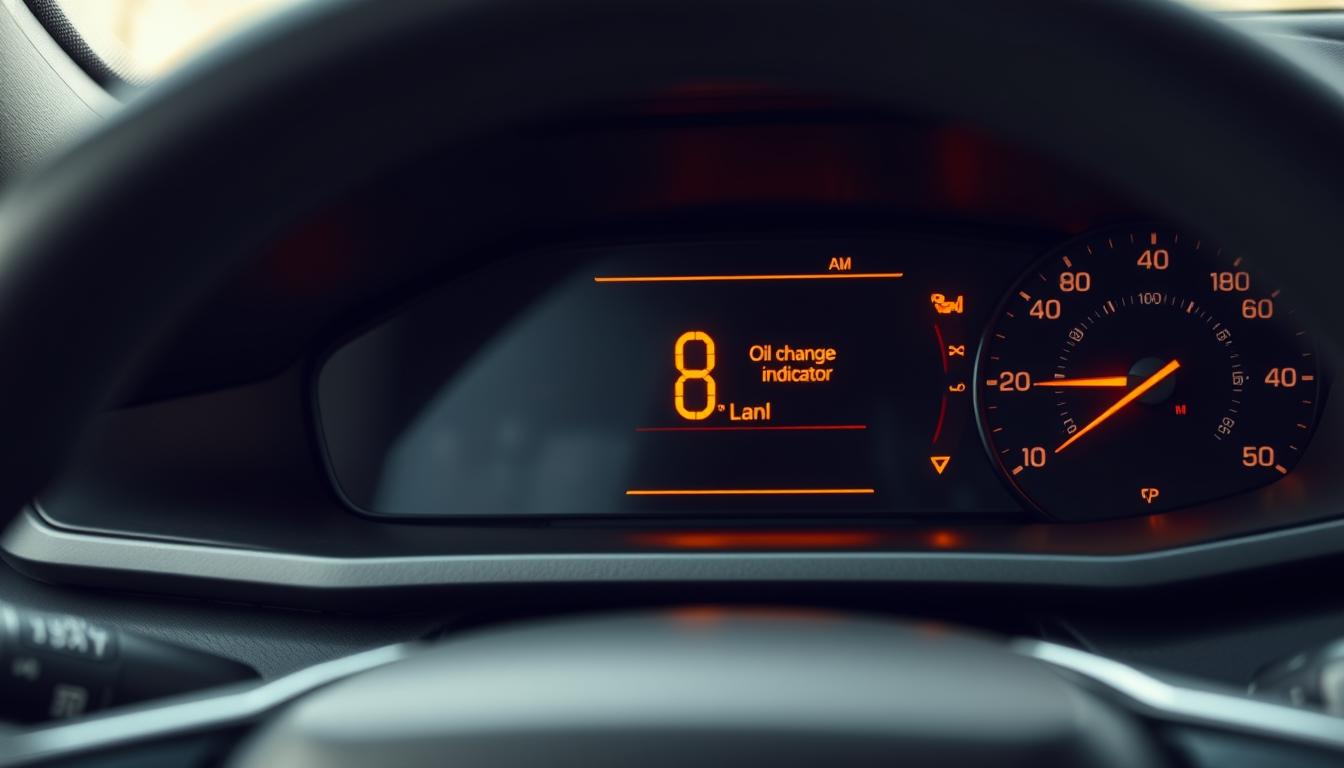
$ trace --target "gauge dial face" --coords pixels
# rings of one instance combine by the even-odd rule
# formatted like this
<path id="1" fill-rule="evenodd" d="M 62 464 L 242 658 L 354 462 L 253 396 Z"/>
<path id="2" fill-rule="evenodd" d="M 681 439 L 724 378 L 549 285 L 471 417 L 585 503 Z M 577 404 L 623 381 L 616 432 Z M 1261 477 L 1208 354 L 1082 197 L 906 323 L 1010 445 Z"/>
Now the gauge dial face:
<path id="1" fill-rule="evenodd" d="M 1208 501 L 1269 484 L 1289 475 L 1307 446 L 1325 387 L 1316 354 L 1288 299 L 1244 259 L 1223 252 L 1216 246 L 1168 228 L 1138 227 L 1095 232 L 1046 255 L 1006 296 L 982 342 L 976 365 L 976 403 L 986 447 L 1011 486 L 1039 511 L 1056 519 L 1081 520 L 1154 513 Z"/>

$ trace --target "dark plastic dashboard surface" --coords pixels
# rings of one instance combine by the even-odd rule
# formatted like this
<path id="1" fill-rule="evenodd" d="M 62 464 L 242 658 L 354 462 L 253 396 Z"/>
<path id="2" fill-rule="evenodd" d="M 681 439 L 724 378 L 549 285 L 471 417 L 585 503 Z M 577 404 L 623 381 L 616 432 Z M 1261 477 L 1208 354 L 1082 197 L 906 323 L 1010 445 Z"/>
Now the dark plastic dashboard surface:
<path id="1" fill-rule="evenodd" d="M 1344 491 L 1326 458 L 1341 447 L 1330 402 L 1312 450 L 1288 479 L 1255 493 L 1157 516 L 1068 525 L 1029 521 L 1019 506 L 993 516 L 843 513 L 821 504 L 776 518 L 764 513 L 380 519 L 360 514 L 335 490 L 313 406 L 321 365 L 331 351 L 406 309 L 434 306 L 425 296 L 509 267 L 510 258 L 591 252 L 593 233 L 612 233 L 597 245 L 861 241 L 943 248 L 950 265 L 908 259 L 910 312 L 924 312 L 917 338 L 927 339 L 937 313 L 931 294 L 963 298 L 964 319 L 981 326 L 1002 291 L 1027 264 L 1079 232 L 1138 215 L 1092 185 L 966 131 L 787 103 L 783 126 L 776 101 L 727 115 L 719 94 L 690 106 L 617 122 L 586 123 L 507 137 L 416 166 L 298 225 L 210 303 L 159 361 L 126 406 L 102 416 L 63 477 L 41 494 L 33 516 L 17 525 L 4 544 L 12 563 L 54 581 L 117 572 L 122 585 L 158 590 L 176 572 L 175 590 L 231 595 L 230 581 L 304 592 L 423 585 L 663 579 L 875 579 L 1106 585 L 1165 582 L 1295 558 L 1305 545 L 1328 547 L 1329 536 L 1285 530 L 1334 518 Z M 575 262 L 556 258 L 534 266 L 539 280 L 484 312 L 473 336 L 455 337 L 459 356 L 481 350 L 553 281 L 574 275 Z M 908 454 L 912 469 L 939 480 L 930 456 L 953 456 L 946 472 L 991 474 L 986 456 L 966 426 L 955 449 Z M 673 338 L 650 352 L 667 365 L 651 400 L 659 409 L 673 406 Z M 1213 543 L 1244 544 L 1252 550 L 1232 561 L 1212 549 L 1202 558 L 1186 551 Z M 468 195 L 446 194 L 438 181 L 447 173 L 478 180 Z M 483 238 L 479 230 L 506 227 L 491 205 L 509 211 L 516 236 L 506 240 Z M 930 408 L 916 408 L 918 440 L 931 448 Z M 774 177 L 749 187 L 733 182 L 774 167 Z M 738 568 L 750 556 L 755 576 Z"/>
<path id="2" fill-rule="evenodd" d="M 311 402 L 325 354 L 444 285 L 449 292 L 521 254 L 576 253 L 600 243 L 831 242 L 859 239 L 977 250 L 978 256 L 945 273 L 929 262 L 910 265 L 912 300 L 931 330 L 937 292 L 980 326 L 999 295 L 1031 260 L 1091 227 L 1146 218 L 1091 184 L 971 132 L 794 100 L 748 103 L 720 92 L 633 117 L 542 128 L 494 139 L 407 169 L 296 226 L 208 304 L 159 360 L 125 407 L 103 416 L 63 477 L 40 495 L 34 515 L 16 525 L 4 542 L 10 561 L 52 581 L 119 574 L 118 585 L 158 591 L 172 578 L 174 590 L 229 596 L 240 582 L 305 593 L 432 585 L 661 580 L 924 580 L 1098 586 L 1168 582 L 1327 553 L 1343 490 L 1327 458 L 1339 449 L 1338 415 L 1327 409 L 1312 450 L 1288 479 L 1254 493 L 1156 516 L 1066 525 L 1027 521 L 1021 507 L 1000 507 L 1000 516 L 857 512 L 817 504 L 776 518 L 761 510 L 687 514 L 523 517 L 381 518 L 358 514 L 334 489 Z M 507 326 L 519 307 L 576 265 L 555 260 L 536 273 L 547 278 L 505 303 L 458 350 L 469 356 Z M 955 450 L 908 454 L 910 469 L 938 479 L 932 456 L 952 456 L 946 472 L 990 472 L 981 447 L 964 432 Z M 655 406 L 670 407 L 675 371 L 670 338 L 654 350 L 672 376 L 650 391 Z M 913 430 L 931 448 L 931 422 Z M 440 180 L 449 174 L 463 182 L 445 189 Z M 968 288 L 945 289 L 944 274 Z"/>

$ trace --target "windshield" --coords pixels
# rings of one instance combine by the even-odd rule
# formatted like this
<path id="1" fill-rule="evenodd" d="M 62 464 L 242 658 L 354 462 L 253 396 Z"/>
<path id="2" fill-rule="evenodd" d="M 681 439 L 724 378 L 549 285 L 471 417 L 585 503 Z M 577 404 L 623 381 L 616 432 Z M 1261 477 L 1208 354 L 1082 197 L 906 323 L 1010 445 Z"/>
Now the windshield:
<path id="1" fill-rule="evenodd" d="M 110 70 L 123 80 L 135 84 L 145 84 L 164 75 L 217 40 L 256 20 L 289 6 L 323 0 L 56 0 L 57 5 L 92 50 Z M 1290 12 L 1344 9 L 1344 0 L 1185 0 L 1196 7 L 1217 12 Z"/>
<path id="2" fill-rule="evenodd" d="M 318 0 L 57 0 L 57 5 L 93 52 L 121 79 L 134 84 L 146 84 L 166 74 L 211 44 L 248 24 L 284 8 Z"/>

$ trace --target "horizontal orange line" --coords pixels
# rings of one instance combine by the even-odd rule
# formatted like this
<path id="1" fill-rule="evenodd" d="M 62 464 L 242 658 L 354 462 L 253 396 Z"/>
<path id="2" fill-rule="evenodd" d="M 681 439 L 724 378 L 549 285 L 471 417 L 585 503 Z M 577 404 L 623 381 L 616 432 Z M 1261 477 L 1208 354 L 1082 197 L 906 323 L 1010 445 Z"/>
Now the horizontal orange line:
<path id="1" fill-rule="evenodd" d="M 766 496 L 789 495 L 851 495 L 872 494 L 876 491 L 871 488 L 799 488 L 797 489 L 675 489 L 629 490 L 625 492 L 627 496 Z"/>
<path id="2" fill-rule="evenodd" d="M 759 281 L 812 280 L 858 279 L 895 279 L 903 277 L 903 273 L 898 272 L 882 273 L 836 273 L 797 274 L 755 274 L 733 275 L 684 275 L 662 276 L 597 276 L 593 278 L 595 283 L 646 283 L 691 282 Z"/>
<path id="3" fill-rule="evenodd" d="M 665 427 L 637 427 L 635 432 L 693 432 L 698 431 L 707 432 L 742 431 L 842 431 L 867 430 L 866 425 L 790 425 L 768 426 L 687 426 Z"/>

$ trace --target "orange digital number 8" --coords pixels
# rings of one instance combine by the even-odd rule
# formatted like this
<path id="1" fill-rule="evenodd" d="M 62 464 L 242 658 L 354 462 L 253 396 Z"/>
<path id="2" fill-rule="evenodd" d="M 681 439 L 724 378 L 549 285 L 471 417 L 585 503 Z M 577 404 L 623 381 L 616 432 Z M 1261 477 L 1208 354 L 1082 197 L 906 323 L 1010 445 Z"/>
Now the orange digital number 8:
<path id="1" fill-rule="evenodd" d="M 715 366 L 715 343 L 707 333 L 700 331 L 687 331 L 678 338 L 674 347 L 674 358 L 676 367 L 680 375 L 674 384 L 674 404 L 679 415 L 685 419 L 695 421 L 707 419 L 716 407 L 716 383 L 711 374 Z M 685 385 L 688 380 L 704 381 L 705 388 L 705 403 L 702 409 L 690 410 L 685 403 Z M 685 349 L 688 343 L 698 342 L 704 345 L 705 353 L 705 363 L 703 368 L 687 368 L 685 360 Z"/>

